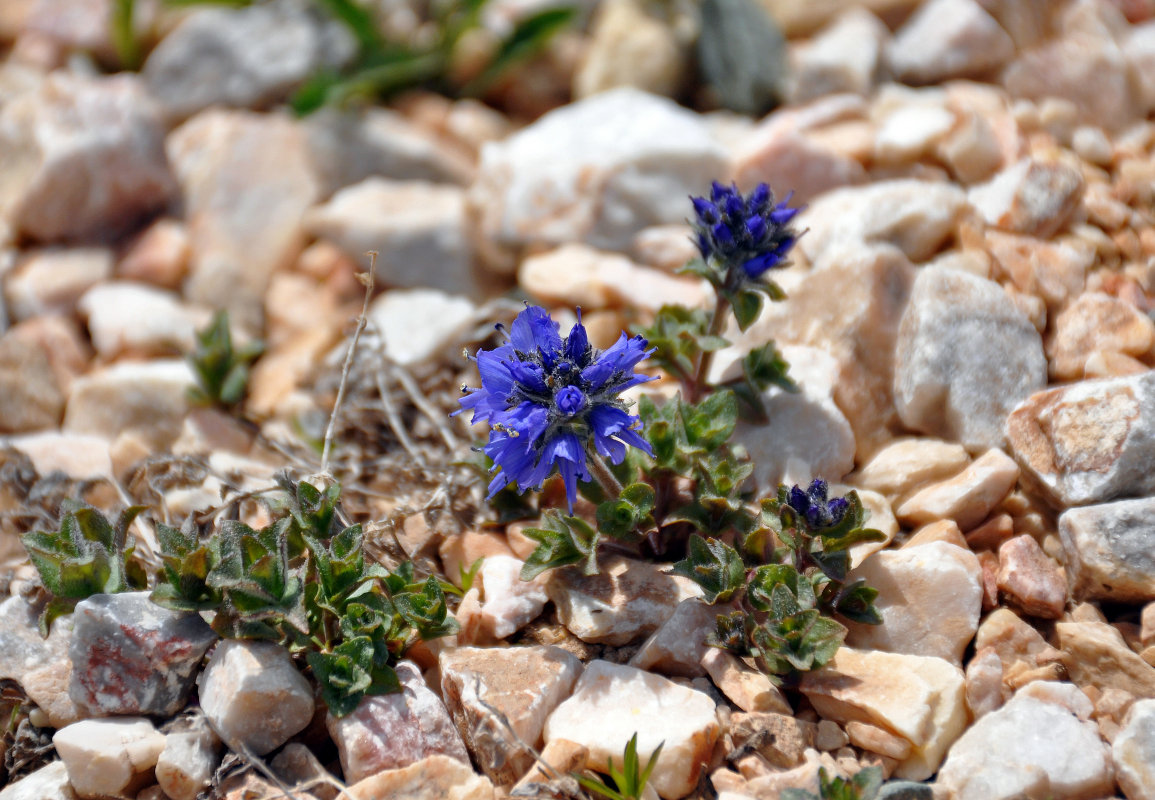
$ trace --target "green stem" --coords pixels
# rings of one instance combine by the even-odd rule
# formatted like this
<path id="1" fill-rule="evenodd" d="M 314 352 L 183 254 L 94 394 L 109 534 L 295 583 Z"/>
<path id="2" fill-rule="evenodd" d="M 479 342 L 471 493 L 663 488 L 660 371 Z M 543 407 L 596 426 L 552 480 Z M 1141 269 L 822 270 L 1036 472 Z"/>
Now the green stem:
<path id="1" fill-rule="evenodd" d="M 694 403 L 699 400 L 706 386 L 706 378 L 713 359 L 714 350 L 707 350 L 699 356 L 697 366 L 691 383 L 687 388 L 690 403 Z M 719 293 L 716 298 L 708 333 L 710 337 L 720 336 L 725 326 L 726 314 L 730 306 L 729 302 Z"/>
<path id="2" fill-rule="evenodd" d="M 606 494 L 608 499 L 614 499 L 619 497 L 623 490 L 622 486 L 599 455 L 591 449 L 587 451 L 588 457 L 587 461 L 591 474 Z"/>

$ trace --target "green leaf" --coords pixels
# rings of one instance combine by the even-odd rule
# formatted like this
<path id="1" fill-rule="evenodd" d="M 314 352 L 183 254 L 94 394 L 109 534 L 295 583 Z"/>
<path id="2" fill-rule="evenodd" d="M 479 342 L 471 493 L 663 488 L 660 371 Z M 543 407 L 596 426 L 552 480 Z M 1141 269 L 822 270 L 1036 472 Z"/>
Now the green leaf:
<path id="1" fill-rule="evenodd" d="M 557 7 L 545 9 L 521 19 L 510 34 L 502 42 L 493 58 L 481 73 L 462 89 L 463 94 L 470 96 L 479 96 L 512 68 L 543 51 L 551 38 L 574 21 L 577 14 L 576 7 Z"/>
<path id="2" fill-rule="evenodd" d="M 234 349 L 226 311 L 218 311 L 205 329 L 196 333 L 195 347 L 187 358 L 199 384 L 189 395 L 198 402 L 214 403 L 228 408 L 236 405 L 243 399 L 249 375 L 248 367 L 263 351 L 263 344 L 256 340 L 240 350 Z"/>
<path id="3" fill-rule="evenodd" d="M 655 523 L 651 513 L 655 503 L 655 493 L 651 486 L 641 483 L 634 483 L 624 488 L 618 499 L 605 501 L 597 506 L 596 517 L 599 532 L 622 541 L 633 542 L 640 541 L 644 536 L 645 531 L 654 527 Z"/>
<path id="4" fill-rule="evenodd" d="M 421 590 L 395 594 L 392 600 L 398 612 L 417 632 L 422 639 L 427 640 L 455 634 L 460 629 L 456 620 L 449 616 L 444 594 L 437 579 L 431 576 L 421 586 Z"/>
<path id="5" fill-rule="evenodd" d="M 715 630 L 710 633 L 707 638 L 707 643 L 712 646 L 722 648 L 740 655 L 745 655 L 749 653 L 750 645 L 749 634 L 755 623 L 754 616 L 739 609 L 730 613 L 718 615 L 715 622 Z"/>
<path id="6" fill-rule="evenodd" d="M 774 106 L 780 95 L 786 76 L 786 43 L 784 37 L 763 7 L 754 0 L 703 0 L 701 11 L 702 28 L 698 39 L 698 58 L 704 80 L 714 91 L 725 108 L 741 113 L 760 116 Z"/>
<path id="7" fill-rule="evenodd" d="M 732 391 L 722 389 L 712 394 L 696 405 L 682 404 L 681 410 L 683 415 L 687 440 L 690 445 L 708 452 L 716 449 L 729 440 L 737 423 L 738 415 L 737 401 Z"/>
<path id="8" fill-rule="evenodd" d="M 744 290 L 725 294 L 730 302 L 737 322 L 741 331 L 746 331 L 760 315 L 763 305 L 763 297 L 759 292 L 751 290 Z"/>
<path id="9" fill-rule="evenodd" d="M 706 539 L 694 533 L 689 540 L 687 558 L 672 565 L 671 572 L 691 579 L 704 589 L 704 601 L 710 604 L 727 601 L 745 584 L 745 566 L 738 552 L 720 540 L 712 538 Z"/>
<path id="10" fill-rule="evenodd" d="M 840 589 L 833 609 L 842 616 L 854 622 L 867 624 L 880 625 L 883 621 L 879 611 L 872 605 L 879 593 L 877 589 L 865 585 L 864 580 L 860 579 Z"/>
<path id="11" fill-rule="evenodd" d="M 675 377 L 684 380 L 691 380 L 696 370 L 698 361 L 705 352 L 715 351 L 729 345 L 723 337 L 709 334 L 710 316 L 705 309 L 666 305 L 660 308 L 649 327 L 635 327 L 634 332 L 641 334 L 656 351 L 649 359 Z"/>
<path id="12" fill-rule="evenodd" d="M 547 570 L 583 562 L 583 575 L 597 575 L 596 551 L 599 538 L 598 532 L 581 519 L 574 517 L 566 517 L 554 510 L 549 510 L 543 517 L 544 528 L 530 528 L 523 531 L 524 535 L 539 543 L 524 564 L 520 573 L 522 580 L 528 581 Z"/>
<path id="13" fill-rule="evenodd" d="M 331 15 L 342 22 L 354 36 L 358 42 L 362 52 L 374 52 L 384 48 L 384 42 L 378 32 L 376 24 L 368 9 L 350 0 L 318 0 L 321 6 L 327 10 Z"/>

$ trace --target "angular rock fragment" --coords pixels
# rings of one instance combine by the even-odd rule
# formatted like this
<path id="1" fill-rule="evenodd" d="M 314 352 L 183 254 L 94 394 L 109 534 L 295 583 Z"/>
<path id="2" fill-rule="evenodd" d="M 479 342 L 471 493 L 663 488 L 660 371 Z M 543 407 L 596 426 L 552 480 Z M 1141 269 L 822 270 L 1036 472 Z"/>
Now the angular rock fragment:
<path id="1" fill-rule="evenodd" d="M 1013 40 L 984 9 L 983 4 L 974 0 L 931 0 L 921 4 L 918 10 L 897 32 L 887 51 L 887 62 L 897 78 L 907 83 L 928 84 L 955 78 L 978 77 L 1000 67 L 1016 55 Z"/>
<path id="2" fill-rule="evenodd" d="M 381 770 L 354 783 L 338 796 L 338 800 L 434 800 L 495 800 L 494 787 L 488 779 L 474 773 L 468 762 L 440 754 L 433 754 L 405 767 Z"/>
<path id="3" fill-rule="evenodd" d="M 924 484 L 945 479 L 960 472 L 967 464 L 969 459 L 965 449 L 961 445 L 927 437 L 898 439 L 880 450 L 852 478 L 855 485 L 870 489 L 892 498 L 900 498 Z"/>
<path id="4" fill-rule="evenodd" d="M 1059 517 L 1059 532 L 1067 558 L 1067 573 L 1072 592 L 1076 599 L 1103 599 L 1127 602 L 1143 602 L 1155 599 L 1155 498 L 1143 498 L 1070 509 Z"/>
<path id="5" fill-rule="evenodd" d="M 0 789 L 0 800 L 77 800 L 77 795 L 69 781 L 67 769 L 63 761 L 55 761 L 20 779 L 7 785 L 4 789 Z"/>
<path id="6" fill-rule="evenodd" d="M 170 611 L 151 602 L 147 592 L 131 592 L 112 595 L 94 595 L 77 604 L 74 614 L 74 629 L 69 648 L 72 670 L 70 695 L 79 706 L 97 715 L 172 715 L 183 707 L 192 688 L 203 657 L 218 636 L 197 614 Z"/>
<path id="7" fill-rule="evenodd" d="M 674 612 L 643 644 L 629 662 L 630 666 L 672 676 L 697 677 L 706 673 L 700 662 L 707 651 L 706 636 L 716 629 L 716 620 L 722 609 L 709 605 L 697 598 L 690 598 L 679 603 Z"/>
<path id="8" fill-rule="evenodd" d="M 759 753 L 775 768 L 787 769 L 802 764 L 806 750 L 818 746 L 818 724 L 798 719 L 791 715 L 765 712 L 735 712 L 731 717 L 729 732 L 736 748 Z"/>
<path id="9" fill-rule="evenodd" d="M 1029 615 L 1047 619 L 1058 619 L 1062 615 L 1066 602 L 1067 582 L 1056 564 L 1043 550 L 1032 536 L 1024 534 L 1008 540 L 999 547 L 998 554 L 999 563 L 998 584 L 999 590 L 1009 596 L 1016 605 Z"/>
<path id="10" fill-rule="evenodd" d="M 953 519 L 961 530 L 968 531 L 981 522 L 1014 488 L 1020 473 L 1017 464 L 999 449 L 991 448 L 957 475 L 947 480 L 924 487 L 900 505 L 896 512 L 899 519 L 908 524 L 923 524 L 942 519 Z"/>
<path id="11" fill-rule="evenodd" d="M 1135 703 L 1128 713 L 1124 727 L 1116 736 L 1112 744 L 1112 755 L 1118 782 L 1128 800 L 1155 800 L 1155 699 L 1144 699 Z"/>
<path id="12" fill-rule="evenodd" d="M 1155 697 L 1155 669 L 1130 648 L 1115 628 L 1103 622 L 1058 622 L 1055 627 L 1063 653 L 1062 660 L 1072 681 L 1080 686 L 1093 686 L 1104 692 L 1111 690 L 1122 693 L 1123 700 L 1121 704 L 1124 711 L 1135 699 Z"/>
<path id="13" fill-rule="evenodd" d="M 81 721 L 57 731 L 53 737 L 53 743 L 67 769 L 70 783 L 78 796 L 84 798 L 123 797 L 131 795 L 151 782 L 154 766 L 165 745 L 165 738 L 148 719 L 134 717 Z"/>
<path id="14" fill-rule="evenodd" d="M 479 574 L 483 595 L 481 622 L 485 631 L 495 639 L 504 639 L 522 628 L 540 615 L 549 599 L 545 586 L 546 580 L 543 575 L 531 581 L 521 581 L 520 574 L 524 562 L 519 559 L 502 555 L 488 556 L 483 562 Z"/>
<path id="15" fill-rule="evenodd" d="M 734 655 L 719 648 L 708 647 L 701 658 L 701 664 L 717 688 L 740 709 L 747 712 L 770 712 L 784 714 L 792 714 L 792 708 L 781 692 L 763 672 L 749 665 Z"/>
<path id="16" fill-rule="evenodd" d="M 220 760 L 219 753 L 220 741 L 208 726 L 204 717 L 199 715 L 181 729 L 165 734 L 164 748 L 158 758 L 155 770 L 156 779 L 166 796 L 172 800 L 193 800 L 209 785 Z"/>
<path id="17" fill-rule="evenodd" d="M 545 723 L 545 740 L 565 739 L 587 747 L 589 752 L 586 768 L 603 769 L 610 758 L 620 770 L 622 754 L 629 739 L 636 733 L 638 758 L 644 765 L 660 743 L 665 743 L 649 782 L 664 800 L 674 800 L 688 794 L 696 785 L 703 767 L 707 764 L 719 732 L 714 702 L 705 694 L 679 685 L 659 676 L 630 667 L 597 660 L 588 664 L 571 697 L 560 705 Z"/>
<path id="18" fill-rule="evenodd" d="M 1059 231 L 1080 205 L 1085 185 L 1082 175 L 1076 168 L 1063 162 L 1046 162 L 1025 158 L 996 175 L 988 182 L 971 188 L 968 194 L 969 201 L 988 224 L 1003 230 L 1047 239 Z"/>
<path id="19" fill-rule="evenodd" d="M 1085 292 L 1054 318 L 1053 331 L 1048 339 L 1046 349 L 1050 364 L 1050 377 L 1063 380 L 1084 378 L 1087 361 L 1095 354 L 1113 353 L 1142 358 L 1148 355 L 1155 345 L 1155 322 L 1130 303 L 1100 292 Z"/>
<path id="20" fill-rule="evenodd" d="M 145 362 L 121 362 L 85 375 L 72 382 L 62 427 L 65 431 L 110 437 L 129 432 L 136 435 L 155 451 L 165 448 L 179 435 L 181 423 L 190 406 L 188 390 L 195 382 L 191 368 L 186 361 L 165 359 Z"/>

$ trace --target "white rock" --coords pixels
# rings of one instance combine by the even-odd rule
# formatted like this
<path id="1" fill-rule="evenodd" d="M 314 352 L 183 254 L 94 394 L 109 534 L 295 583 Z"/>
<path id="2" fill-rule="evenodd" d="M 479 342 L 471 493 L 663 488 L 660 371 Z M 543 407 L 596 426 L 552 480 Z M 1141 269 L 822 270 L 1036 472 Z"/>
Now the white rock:
<path id="1" fill-rule="evenodd" d="M 1155 699 L 1145 699 L 1134 703 L 1128 713 L 1124 727 L 1116 736 L 1112 745 L 1112 755 L 1118 782 L 1128 800 L 1155 800 Z"/>
<path id="2" fill-rule="evenodd" d="M 101 236 L 125 230 L 140 218 L 164 205 L 174 194 L 175 184 L 165 160 L 162 125 L 158 111 L 137 77 L 125 74 L 104 78 L 88 78 L 58 70 L 36 90 L 19 95 L 0 109 L 0 219 L 8 220 L 15 232 L 42 241 Z"/>
<path id="3" fill-rule="evenodd" d="M 821 717 L 842 723 L 854 720 L 874 725 L 908 740 L 912 745 L 911 754 L 894 768 L 898 777 L 909 780 L 923 780 L 934 774 L 950 746 L 966 728 L 965 677 L 960 669 L 939 658 L 858 650 L 843 646 L 826 666 L 804 675 L 800 687 Z"/>
<path id="4" fill-rule="evenodd" d="M 477 775 L 469 764 L 444 755 L 433 754 L 403 768 L 387 769 L 367 777 L 350 786 L 339 796 L 339 800 L 440 800 L 495 800 L 494 786 L 487 778 Z"/>
<path id="5" fill-rule="evenodd" d="M 1074 596 L 1078 599 L 1101 599 L 1141 603 L 1155 598 L 1155 498 L 1141 498 L 1068 509 L 1059 518 L 1059 532 L 1066 556 L 1068 579 Z"/>
<path id="6" fill-rule="evenodd" d="M 79 309 L 87 318 L 89 333 L 98 355 L 107 360 L 112 360 L 125 353 L 146 354 L 190 351 L 195 341 L 195 332 L 209 322 L 210 315 L 206 311 L 194 310 L 182 305 L 175 294 L 141 284 L 117 281 L 98 285 L 87 291 L 78 304 Z"/>
<path id="7" fill-rule="evenodd" d="M 0 800 L 76 800 L 77 796 L 69 782 L 67 769 L 63 761 L 55 761 L 0 790 Z"/>
<path id="8" fill-rule="evenodd" d="M 988 224 L 1003 230 L 1031 235 L 1043 239 L 1049 238 L 1064 226 L 1078 208 L 1084 191 L 1084 178 L 1074 166 L 1060 161 L 1043 161 L 1026 157 L 993 176 L 988 182 L 972 187 L 968 193 L 968 200 Z"/>
<path id="9" fill-rule="evenodd" d="M 954 520 L 962 531 L 969 531 L 985 519 L 1016 485 L 1020 472 L 1016 463 L 1001 450 L 991 449 L 978 458 L 957 475 L 945 481 L 929 485 L 914 494 L 896 509 L 897 517 L 907 524 L 920 525 L 944 519 Z"/>
<path id="10" fill-rule="evenodd" d="M 129 431 L 139 433 L 144 439 L 158 448 L 166 446 L 179 435 L 181 422 L 189 407 L 187 392 L 194 381 L 191 369 L 185 360 L 156 360 L 147 362 L 123 362 L 88 374 L 76 379 L 71 386 L 63 427 L 64 431 L 75 434 L 90 434 L 110 437 Z"/>
<path id="11" fill-rule="evenodd" d="M 687 195 L 707 191 L 711 181 L 726 173 L 726 154 L 696 115 L 668 100 L 624 87 L 608 91 L 551 112 L 508 139 L 483 146 L 479 176 L 471 193 L 471 203 L 479 212 L 481 234 L 507 244 L 582 242 L 608 249 L 625 249 L 634 233 L 650 225 L 684 221 L 690 210 Z"/>
<path id="12" fill-rule="evenodd" d="M 1003 442 L 1006 417 L 1021 400 L 1046 385 L 1047 364 L 1038 332 L 997 283 L 969 274 L 941 267 L 928 267 L 919 272 L 900 326 L 896 352 L 894 385 L 896 408 L 905 425 L 925 433 L 959 441 L 970 450 L 998 446 Z"/>
<path id="13" fill-rule="evenodd" d="M 225 640 L 215 648 L 199 680 L 201 706 L 209 723 L 222 740 L 234 750 L 248 749 L 259 756 L 278 747 L 309 724 L 314 714 L 313 690 L 309 683 L 297 670 L 285 649 L 275 643 L 249 640 Z"/>
<path id="14" fill-rule="evenodd" d="M 250 331 L 260 331 L 262 302 L 273 271 L 291 262 L 302 246 L 301 214 L 316 201 L 319 189 L 307 157 L 304 136 L 299 124 L 281 115 L 210 109 L 192 118 L 170 134 L 165 145 L 183 193 L 192 250 L 190 273 L 184 287 L 186 299 L 205 307 L 229 309 L 232 322 Z"/>
<path id="15" fill-rule="evenodd" d="M 637 0 L 610 0 L 599 5 L 591 27 L 591 40 L 584 59 L 574 76 L 574 96 L 582 98 L 617 87 L 629 86 L 666 96 L 676 96 L 687 70 L 688 43 L 669 22 L 665 13 L 653 13 L 650 7 Z"/>
<path id="16" fill-rule="evenodd" d="M 53 742 L 68 771 L 69 781 L 79 797 L 88 798 L 127 796 L 151 782 L 152 770 L 165 746 L 165 737 L 146 718 L 124 717 L 123 718 L 83 720 L 59 730 L 53 735 Z"/>
<path id="17" fill-rule="evenodd" d="M 166 733 L 164 748 L 160 754 L 155 769 L 156 779 L 166 796 L 172 800 L 194 800 L 201 791 L 208 787 L 220 760 L 218 753 L 220 742 L 201 716 L 197 716 L 188 728 Z"/>
<path id="18" fill-rule="evenodd" d="M 932 105 L 912 104 L 896 109 L 887 115 L 879 126 L 874 143 L 874 155 L 882 163 L 902 164 L 914 162 L 933 149 L 956 124 L 956 115 L 945 107 Z"/>
<path id="19" fill-rule="evenodd" d="M 938 784 L 954 791 L 957 800 L 1010 800 L 1026 796 L 1052 797 L 1059 800 L 1108 796 L 1114 791 L 1108 747 L 1100 738 L 1095 724 L 1081 719 L 1066 706 L 1089 706 L 1085 698 L 1074 697 L 1080 691 L 1071 684 L 1060 684 L 1063 688 L 1053 693 L 1062 703 L 1046 700 L 1022 690 L 1000 709 L 983 716 L 954 745 L 938 776 Z"/>
<path id="20" fill-rule="evenodd" d="M 335 244 L 349 257 L 361 263 L 368 251 L 377 251 L 377 272 L 379 279 L 388 285 L 402 287 L 428 287 L 475 297 L 481 292 L 472 269 L 472 252 L 466 226 L 464 191 L 458 187 L 417 182 L 401 182 L 371 178 L 337 192 L 328 203 L 309 210 L 305 217 L 305 228 L 311 233 Z"/>
<path id="21" fill-rule="evenodd" d="M 291 0 L 280 0 L 249 7 L 233 9 L 203 9 L 191 14 L 160 40 L 141 70 L 150 90 L 170 118 L 183 119 L 211 106 L 262 108 L 285 97 L 290 90 L 318 71 L 340 68 L 355 55 L 356 45 L 347 29 L 308 4 Z"/>
<path id="22" fill-rule="evenodd" d="M 716 619 L 722 611 L 696 598 L 690 598 L 679 603 L 674 612 L 641 646 L 629 662 L 631 666 L 672 676 L 695 677 L 703 675 L 705 671 L 700 662 L 709 648 L 706 642 L 707 634 L 716 629 Z"/>
<path id="23" fill-rule="evenodd" d="M 1155 108 L 1155 20 L 1150 20 L 1132 28 L 1123 46 L 1123 52 L 1131 67 L 1132 74 L 1135 78 L 1141 105 L 1144 114 Z"/>
<path id="24" fill-rule="evenodd" d="M 496 639 L 503 639 L 511 635 L 539 616 L 549 599 L 545 586 L 545 576 L 540 576 L 531 581 L 521 581 L 520 572 L 524 562 L 511 556 L 496 555 L 485 558 L 479 571 L 482 599 L 481 618 L 484 629 Z"/>
<path id="25" fill-rule="evenodd" d="M 433 361 L 449 347 L 473 319 L 477 307 L 468 298 L 433 289 L 389 290 L 370 305 L 369 320 L 383 336 L 386 354 L 396 363 L 408 367 Z"/>
<path id="26" fill-rule="evenodd" d="M 909 83 L 925 84 L 941 82 L 952 78 L 975 77 L 999 68 L 1016 54 L 1012 39 L 976 0 L 932 0 L 920 6 L 918 11 L 898 30 L 887 51 L 889 67 L 899 79 Z"/>
<path id="27" fill-rule="evenodd" d="M 878 72 L 884 43 L 889 36 L 889 30 L 877 17 L 865 9 L 850 7 L 831 24 L 812 38 L 792 56 L 791 103 L 800 103 L 820 96 L 842 92 L 852 92 L 863 95 L 869 94 Z"/>
<path id="28" fill-rule="evenodd" d="M 610 758 L 620 770 L 622 753 L 628 740 L 636 733 L 638 758 L 644 765 L 660 743 L 665 743 L 649 782 L 661 797 L 670 800 L 683 797 L 695 787 L 704 762 L 708 761 L 719 732 L 714 703 L 707 695 L 681 686 L 659 676 L 627 666 L 596 660 L 587 665 L 570 698 L 561 704 L 547 720 L 544 733 L 546 743 L 562 738 L 583 745 L 589 749 L 587 768 L 603 769 Z"/>
<path id="29" fill-rule="evenodd" d="M 77 301 L 90 288 L 110 278 L 113 272 L 113 256 L 109 249 L 95 247 L 34 250 L 18 262 L 16 267 L 5 278 L 5 293 L 15 320 L 22 321 L 49 314 L 71 315 L 75 310 Z"/>
<path id="30" fill-rule="evenodd" d="M 793 715 L 793 710 L 779 689 L 772 683 L 767 675 L 730 653 L 715 647 L 707 647 L 699 661 L 716 687 L 736 706 L 744 712 L 766 712 Z"/>
<path id="31" fill-rule="evenodd" d="M 797 217 L 798 228 L 810 230 L 797 245 L 814 264 L 835 244 L 891 243 L 901 249 L 908 258 L 917 263 L 929 259 L 952 234 L 966 206 L 966 198 L 962 190 L 950 184 L 904 179 L 878 182 L 862 187 L 845 188 L 830 192 L 817 199 Z"/>
<path id="32" fill-rule="evenodd" d="M 856 473 L 853 479 L 855 485 L 876 491 L 891 497 L 900 497 L 928 482 L 947 478 L 961 471 L 969 460 L 966 451 L 961 445 L 927 437 L 899 439 L 882 449 Z"/>
<path id="33" fill-rule="evenodd" d="M 856 648 L 939 657 L 959 667 L 965 649 L 977 631 L 982 602 L 981 570 L 977 558 L 969 551 L 944 542 L 934 542 L 917 547 L 876 553 L 852 571 L 849 579 L 864 579 L 867 585 L 880 591 L 875 604 L 883 619 L 882 626 L 849 623 L 848 644 Z"/>

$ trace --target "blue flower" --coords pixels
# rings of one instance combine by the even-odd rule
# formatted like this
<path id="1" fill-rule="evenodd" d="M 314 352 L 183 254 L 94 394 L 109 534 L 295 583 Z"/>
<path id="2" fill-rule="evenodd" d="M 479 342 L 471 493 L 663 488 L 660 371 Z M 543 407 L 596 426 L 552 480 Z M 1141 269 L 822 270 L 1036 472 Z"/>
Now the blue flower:
<path id="1" fill-rule="evenodd" d="M 604 352 L 591 347 L 580 317 L 566 338 L 561 337 L 558 324 L 541 307 L 529 306 L 514 319 L 506 343 L 492 350 L 480 350 L 476 357 L 482 385 L 460 399 L 461 411 L 473 410 L 472 422 L 488 422 L 491 427 L 489 442 L 482 448 L 493 459 L 496 474 L 489 485 L 490 498 L 507 485 L 515 483 L 519 491 L 538 489 L 555 468 L 562 475 L 571 514 L 579 480 L 591 479 L 586 460 L 589 447 L 615 464 L 622 462 L 628 445 L 653 455 L 649 443 L 639 435 L 640 419 L 627 413 L 620 392 L 652 379 L 633 370 L 652 351 L 643 337 L 622 334 L 618 341 Z"/>
<path id="2" fill-rule="evenodd" d="M 714 181 L 710 197 L 690 197 L 697 217 L 692 223 L 696 243 L 704 259 L 715 264 L 727 275 L 734 274 L 737 282 L 756 281 L 770 269 L 783 266 L 787 254 L 799 236 L 789 224 L 801 209 L 788 206 L 789 198 L 775 205 L 773 194 L 765 182 L 760 184 L 745 198 L 735 186 L 726 187 Z M 740 268 L 741 274 L 733 273 Z"/>
<path id="3" fill-rule="evenodd" d="M 815 479 L 805 491 L 796 485 L 790 491 L 788 497 L 788 505 L 792 508 L 804 519 L 811 530 L 816 530 L 831 527 L 841 522 L 850 506 L 845 498 L 828 499 L 828 484 L 820 479 Z"/>

